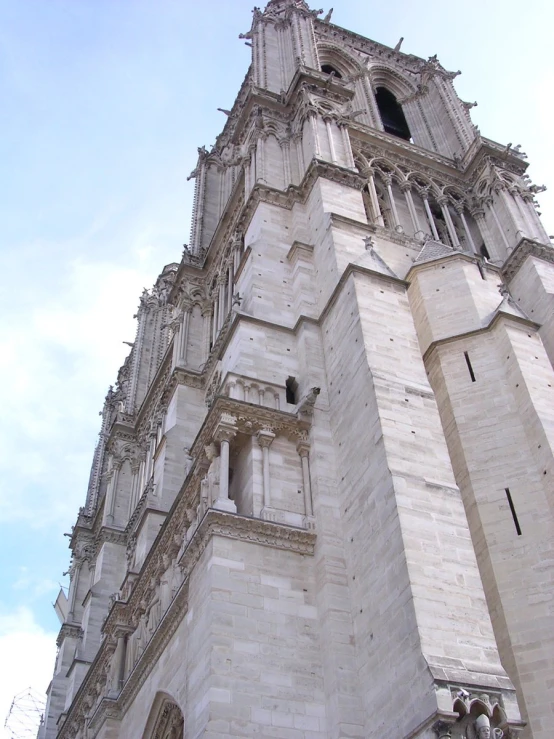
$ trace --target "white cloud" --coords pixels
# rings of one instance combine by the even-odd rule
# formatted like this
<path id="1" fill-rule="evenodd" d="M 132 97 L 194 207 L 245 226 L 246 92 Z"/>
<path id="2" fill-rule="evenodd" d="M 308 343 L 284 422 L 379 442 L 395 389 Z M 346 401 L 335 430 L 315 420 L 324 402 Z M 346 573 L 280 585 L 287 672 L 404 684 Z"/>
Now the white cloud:
<path id="1" fill-rule="evenodd" d="M 2 668 L 0 672 L 0 739 L 11 739 L 12 734 L 4 728 L 4 721 L 9 711 L 14 696 L 30 687 L 38 693 L 44 694 L 52 677 L 56 650 L 55 641 L 56 635 L 46 631 L 37 624 L 31 610 L 23 606 L 14 611 L 0 616 L 0 653 L 2 657 Z"/>
<path id="2" fill-rule="evenodd" d="M 33 278 L 33 299 L 19 301 L 20 310 L 11 313 L 11 320 L 0 325 L 0 404 L 3 410 L 0 430 L 0 471 L 5 486 L 0 491 L 0 521 L 26 521 L 36 526 L 73 518 L 78 506 L 83 504 L 92 453 L 99 426 L 98 414 L 109 384 L 114 382 L 117 369 L 130 349 L 121 342 L 134 340 L 135 322 L 132 317 L 144 286 L 150 286 L 160 269 L 159 256 L 143 239 L 137 239 L 136 248 L 128 253 L 126 267 L 103 258 L 94 259 L 83 256 L 84 249 L 78 250 L 79 256 L 59 267 L 55 289 Z M 19 286 L 11 285 L 12 295 L 17 299 Z"/>

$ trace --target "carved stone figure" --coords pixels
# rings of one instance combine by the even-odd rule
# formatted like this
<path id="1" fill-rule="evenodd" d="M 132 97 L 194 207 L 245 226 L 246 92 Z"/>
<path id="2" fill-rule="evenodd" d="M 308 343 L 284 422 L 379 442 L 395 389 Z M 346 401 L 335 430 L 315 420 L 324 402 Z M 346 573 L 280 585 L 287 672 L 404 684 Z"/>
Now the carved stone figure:
<path id="1" fill-rule="evenodd" d="M 502 739 L 504 732 L 498 728 L 491 729 L 490 720 L 486 714 L 481 714 L 474 722 L 475 735 L 476 739 Z"/>
<path id="2" fill-rule="evenodd" d="M 219 495 L 220 473 L 220 458 L 215 444 L 213 442 L 205 447 L 205 453 L 210 463 L 206 476 L 204 479 L 206 483 L 207 501 L 208 506 L 212 505 L 214 501 L 218 499 Z"/>
<path id="3" fill-rule="evenodd" d="M 154 593 L 153 598 L 148 607 L 146 614 L 147 618 L 146 625 L 147 640 L 149 641 L 161 618 L 161 603 L 159 589 L 158 587 Z"/>

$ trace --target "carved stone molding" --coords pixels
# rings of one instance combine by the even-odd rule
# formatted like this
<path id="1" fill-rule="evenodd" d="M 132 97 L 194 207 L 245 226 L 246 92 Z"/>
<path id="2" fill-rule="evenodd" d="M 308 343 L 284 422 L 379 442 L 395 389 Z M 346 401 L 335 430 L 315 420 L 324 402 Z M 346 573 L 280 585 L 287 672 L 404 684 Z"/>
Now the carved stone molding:
<path id="1" fill-rule="evenodd" d="M 512 252 L 505 263 L 502 268 L 502 274 L 507 282 L 510 282 L 519 270 L 528 256 L 532 256 L 547 262 L 554 264 L 554 248 L 549 245 L 542 244 L 539 242 L 527 239 L 522 239 Z"/>
<path id="2" fill-rule="evenodd" d="M 60 647 L 63 642 L 67 638 L 78 639 L 82 639 L 83 635 L 83 631 L 80 625 L 67 623 L 63 623 L 61 627 L 56 641 L 57 646 Z"/>
<path id="3" fill-rule="evenodd" d="M 279 433 L 297 441 L 307 439 L 307 431 L 310 423 L 300 419 L 294 414 L 260 405 L 254 405 L 247 402 L 225 396 L 217 396 L 203 425 L 191 449 L 191 455 L 196 458 L 213 438 L 217 427 L 223 414 L 228 414 L 235 418 L 235 430 L 246 435 L 253 435 L 266 428 L 271 428 L 275 433 Z"/>
<path id="4" fill-rule="evenodd" d="M 221 536 L 226 538 L 249 542 L 306 555 L 313 555 L 317 535 L 312 531 L 272 522 L 225 512 L 210 508 L 206 513 L 183 555 L 181 564 L 186 577 L 213 536 Z M 190 557 L 190 564 L 185 561 L 186 557 Z"/>

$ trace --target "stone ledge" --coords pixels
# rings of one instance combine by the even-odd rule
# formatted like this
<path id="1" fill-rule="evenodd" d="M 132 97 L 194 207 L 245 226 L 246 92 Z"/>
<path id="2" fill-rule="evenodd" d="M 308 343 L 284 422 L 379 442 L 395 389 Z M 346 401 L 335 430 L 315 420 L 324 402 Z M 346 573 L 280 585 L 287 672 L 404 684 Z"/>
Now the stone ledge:
<path id="1" fill-rule="evenodd" d="M 532 256 L 547 262 L 554 264 L 554 248 L 550 245 L 546 245 L 534 240 L 524 238 L 519 242 L 506 261 L 502 268 L 502 274 L 507 282 L 511 281 L 523 264 L 528 256 Z"/>

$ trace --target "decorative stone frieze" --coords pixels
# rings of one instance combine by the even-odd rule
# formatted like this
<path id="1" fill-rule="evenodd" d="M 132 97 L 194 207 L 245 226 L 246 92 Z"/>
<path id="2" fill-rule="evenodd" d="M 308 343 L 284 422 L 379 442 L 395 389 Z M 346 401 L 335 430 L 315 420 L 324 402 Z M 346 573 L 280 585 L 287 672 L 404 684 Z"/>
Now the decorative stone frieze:
<path id="1" fill-rule="evenodd" d="M 506 281 L 509 283 L 521 267 L 528 256 L 534 257 L 554 265 L 554 247 L 551 245 L 546 245 L 536 241 L 532 241 L 528 239 L 522 239 L 509 256 L 502 268 L 502 273 Z"/>
<path id="2" fill-rule="evenodd" d="M 63 623 L 58 635 L 56 642 L 58 649 L 66 638 L 74 639 L 78 640 L 83 638 L 83 630 L 79 625 L 75 624 L 67 623 Z"/>

